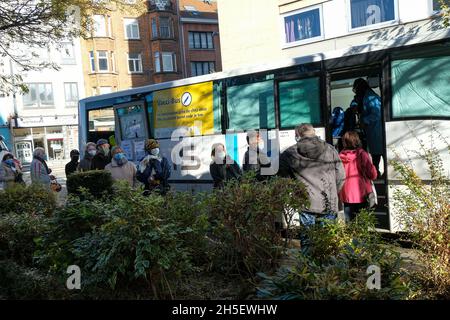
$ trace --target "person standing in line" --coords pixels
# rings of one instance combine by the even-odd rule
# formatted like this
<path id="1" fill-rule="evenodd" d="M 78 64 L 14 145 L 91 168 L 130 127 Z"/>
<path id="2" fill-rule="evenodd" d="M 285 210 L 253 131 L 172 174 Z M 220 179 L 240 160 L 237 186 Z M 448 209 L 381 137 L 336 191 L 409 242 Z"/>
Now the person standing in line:
<path id="1" fill-rule="evenodd" d="M 382 109 L 381 97 L 375 93 L 366 80 L 359 78 L 355 80 L 353 87 L 353 91 L 356 95 L 356 102 L 362 106 L 360 124 L 365 133 L 368 150 L 372 157 L 373 163 L 376 168 L 378 179 L 381 175 L 379 168 L 380 162 L 383 155 L 382 117 Z"/>
<path id="2" fill-rule="evenodd" d="M 340 198 L 344 205 L 344 209 L 345 219 L 347 223 L 353 220 L 362 209 L 369 209 L 366 196 L 372 192 L 372 185 L 371 181 L 377 179 L 377 171 L 371 160 L 370 156 L 361 146 L 361 142 L 358 133 L 353 131 L 349 131 L 344 134 L 343 141 L 344 150 L 339 154 L 344 166 L 346 178 L 344 185 L 340 193 Z"/>
<path id="3" fill-rule="evenodd" d="M 210 165 L 210 173 L 213 180 L 213 189 L 223 189 L 226 182 L 232 179 L 239 180 L 242 174 L 241 170 L 239 166 L 231 157 L 226 154 L 226 150 L 224 145 L 220 143 L 215 143 L 212 147 L 211 155 L 212 161 Z"/>
<path id="4" fill-rule="evenodd" d="M 97 152 L 95 156 L 93 157 L 92 162 L 92 169 L 97 170 L 104 170 L 106 166 L 107 165 L 111 162 L 110 151 L 110 145 L 106 139 L 99 139 L 96 144 L 97 148 Z"/>
<path id="5" fill-rule="evenodd" d="M 36 147 L 33 153 L 33 159 L 30 167 L 31 179 L 32 183 L 38 184 L 42 185 L 50 190 L 51 181 L 56 179 L 51 175 L 52 170 L 48 166 L 46 162 L 47 158 L 45 151 L 42 147 Z"/>
<path id="6" fill-rule="evenodd" d="M 270 176 L 261 174 L 261 168 L 270 167 L 270 161 L 263 150 L 265 149 L 264 141 L 258 132 L 248 132 L 246 137 L 248 145 L 248 148 L 244 155 L 243 168 L 244 172 L 254 171 L 256 173 L 256 177 L 258 181 L 262 181 L 267 180 Z"/>
<path id="7" fill-rule="evenodd" d="M 91 170 L 92 170 L 92 160 L 97 153 L 97 151 L 96 144 L 92 142 L 88 142 L 85 147 L 84 157 L 83 158 L 80 162 L 78 166 L 77 170 L 81 172 L 85 172 Z"/>
<path id="8" fill-rule="evenodd" d="M 110 172 L 113 180 L 118 181 L 122 180 L 123 181 L 127 181 L 130 186 L 134 188 L 136 185 L 136 175 L 137 171 L 136 167 L 133 163 L 128 160 L 123 150 L 119 147 L 113 147 L 111 152 L 112 158 L 111 163 L 106 166 L 105 170 Z"/>
<path id="9" fill-rule="evenodd" d="M 71 160 L 65 166 L 65 171 L 66 177 L 75 172 L 76 172 L 79 165 L 79 157 L 80 155 L 78 150 L 75 149 L 70 152 L 70 156 Z"/>
<path id="10" fill-rule="evenodd" d="M 14 160 L 14 156 L 10 153 L 5 153 L 2 159 L 0 166 L 0 182 L 4 187 L 6 189 L 12 187 L 17 183 L 24 183 L 22 177 L 21 178 L 22 173 L 20 169 Z"/>

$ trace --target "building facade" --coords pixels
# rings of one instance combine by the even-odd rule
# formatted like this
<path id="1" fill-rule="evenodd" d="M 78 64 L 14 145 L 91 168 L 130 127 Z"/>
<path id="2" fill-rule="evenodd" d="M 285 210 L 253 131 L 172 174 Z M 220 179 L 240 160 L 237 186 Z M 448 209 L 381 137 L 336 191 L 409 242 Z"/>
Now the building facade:
<path id="1" fill-rule="evenodd" d="M 123 7 L 110 10 L 105 14 L 93 14 L 94 25 L 90 37 L 82 40 L 82 50 L 83 70 L 86 92 L 86 96 L 97 95 L 140 86 L 174 80 L 210 72 L 221 70 L 220 51 L 220 43 L 218 35 L 217 2 L 207 0 L 156 0 L 142 1 L 135 6 Z M 194 38 L 201 37 L 195 42 L 189 42 L 190 37 Z M 198 68 L 194 74 L 191 70 L 192 65 Z M 205 44 L 200 42 L 206 37 Z"/>
<path id="2" fill-rule="evenodd" d="M 83 75 L 81 65 L 80 44 L 78 40 L 62 42 L 59 48 L 40 49 L 37 57 L 32 58 L 44 62 L 54 62 L 60 66 L 60 70 L 47 69 L 40 71 L 29 71 L 21 75 L 29 90 L 27 94 L 6 95 L 0 98 L 3 135 L 7 137 L 8 148 L 15 153 L 16 157 L 26 164 L 32 161 L 32 153 L 35 147 L 44 147 L 49 159 L 64 159 L 69 157 L 70 150 L 78 148 L 78 100 L 84 97 Z M 8 74 L 15 74 L 21 72 L 17 66 L 5 58 L 3 73 Z"/>
<path id="3" fill-rule="evenodd" d="M 444 36 L 449 31 L 441 27 L 439 20 L 439 0 L 284 0 L 264 0 L 264 7 L 259 0 L 227 0 L 219 2 L 219 18 L 221 33 L 223 68 L 227 70 L 249 65 L 263 64 L 302 56 L 320 54 L 324 52 L 341 50 L 343 54 L 356 53 L 360 50 L 373 50 L 382 49 L 392 45 L 404 45 L 414 41 L 427 41 Z"/>

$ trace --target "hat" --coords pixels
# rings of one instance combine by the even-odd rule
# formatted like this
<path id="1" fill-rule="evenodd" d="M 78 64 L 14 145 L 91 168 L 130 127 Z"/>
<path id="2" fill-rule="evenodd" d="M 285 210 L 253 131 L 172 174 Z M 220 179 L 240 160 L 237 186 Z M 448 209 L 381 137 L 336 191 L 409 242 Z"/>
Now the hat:
<path id="1" fill-rule="evenodd" d="M 79 154 L 80 154 L 78 150 L 74 149 L 70 151 L 70 157 L 75 156 L 79 156 Z"/>
<path id="2" fill-rule="evenodd" d="M 105 139 L 101 138 L 103 139 L 99 139 L 97 142 L 97 147 L 98 147 L 105 144 L 109 144 L 109 142 Z"/>
<path id="3" fill-rule="evenodd" d="M 152 149 L 159 148 L 159 144 L 157 140 L 153 139 L 148 139 L 145 144 L 145 150 L 147 151 L 151 151 Z"/>

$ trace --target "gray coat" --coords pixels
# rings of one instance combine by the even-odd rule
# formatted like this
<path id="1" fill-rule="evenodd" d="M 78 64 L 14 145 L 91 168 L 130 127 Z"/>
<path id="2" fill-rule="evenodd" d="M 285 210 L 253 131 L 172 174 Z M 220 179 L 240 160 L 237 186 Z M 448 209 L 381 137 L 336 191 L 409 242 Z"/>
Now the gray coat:
<path id="1" fill-rule="evenodd" d="M 304 137 L 297 144 L 290 147 L 281 154 L 280 161 L 279 175 L 283 177 L 289 177 L 300 180 L 304 183 L 308 191 L 310 199 L 310 206 L 306 211 L 317 214 L 334 212 L 338 213 L 338 194 L 344 184 L 345 178 L 345 171 L 341 160 L 335 148 L 324 141 L 317 137 Z"/>

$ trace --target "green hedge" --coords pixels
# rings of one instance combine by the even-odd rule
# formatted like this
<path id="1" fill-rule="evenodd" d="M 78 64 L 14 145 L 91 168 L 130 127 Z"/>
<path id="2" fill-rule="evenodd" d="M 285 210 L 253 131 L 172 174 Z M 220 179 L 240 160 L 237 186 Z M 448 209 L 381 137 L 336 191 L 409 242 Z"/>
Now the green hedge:
<path id="1" fill-rule="evenodd" d="M 113 181 L 110 172 L 103 170 L 95 170 L 91 171 L 72 173 L 67 179 L 67 190 L 69 194 L 77 195 L 82 196 L 83 192 L 82 189 L 86 189 L 91 196 L 98 198 L 107 195 L 111 195 L 113 191 L 112 187 Z"/>
<path id="2" fill-rule="evenodd" d="M 42 214 L 48 216 L 52 215 L 56 207 L 56 194 L 37 184 L 33 184 L 29 186 L 24 186 L 20 184 L 16 184 L 15 186 L 6 189 L 0 192 L 1 205 L 0 206 L 0 215 L 3 214 L 13 213 L 22 214 L 26 213 L 31 214 Z"/>

